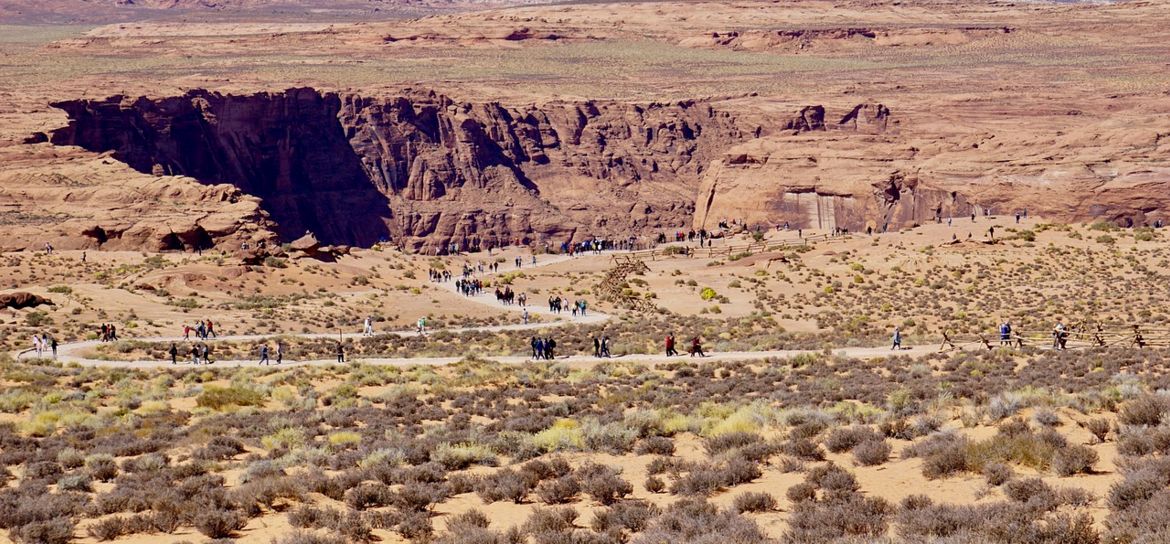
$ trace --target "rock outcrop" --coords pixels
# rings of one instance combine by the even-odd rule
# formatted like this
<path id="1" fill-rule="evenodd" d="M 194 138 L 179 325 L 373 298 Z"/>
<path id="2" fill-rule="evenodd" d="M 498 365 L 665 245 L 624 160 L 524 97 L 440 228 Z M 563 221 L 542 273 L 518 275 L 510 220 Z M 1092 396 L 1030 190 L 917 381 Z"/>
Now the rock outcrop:
<path id="1" fill-rule="evenodd" d="M 444 250 L 452 244 L 464 248 L 496 246 L 512 243 L 554 243 L 592 235 L 621 236 L 686 223 L 693 213 L 693 198 L 702 169 L 731 144 L 761 135 L 760 127 L 741 127 L 734 116 L 697 101 L 642 105 L 611 102 L 558 102 L 511 108 L 494 102 L 462 103 L 432 92 L 405 92 L 398 96 L 371 97 L 303 89 L 232 96 L 197 89 L 182 96 L 154 99 L 117 96 L 101 100 L 78 100 L 55 103 L 70 116 L 69 126 L 53 132 L 51 142 L 107 153 L 142 173 L 189 176 L 207 184 L 230 184 L 259 200 L 282 240 L 291 241 L 311 232 L 323 245 L 368 245 L 387 240 L 411 249 Z"/>
<path id="2" fill-rule="evenodd" d="M 0 308 L 13 309 L 18 309 L 31 308 L 43 305 L 53 305 L 54 303 L 50 300 L 41 296 L 25 292 L 16 292 L 14 293 L 0 294 Z"/>

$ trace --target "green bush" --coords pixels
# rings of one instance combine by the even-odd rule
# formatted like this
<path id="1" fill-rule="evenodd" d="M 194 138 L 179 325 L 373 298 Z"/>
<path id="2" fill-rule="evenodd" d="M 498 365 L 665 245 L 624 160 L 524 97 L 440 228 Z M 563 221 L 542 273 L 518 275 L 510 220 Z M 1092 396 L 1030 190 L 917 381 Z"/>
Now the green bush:
<path id="1" fill-rule="evenodd" d="M 700 298 L 705 301 L 709 301 L 717 296 L 717 294 L 715 290 L 709 287 L 704 287 L 700 292 Z"/>
<path id="2" fill-rule="evenodd" d="M 197 406 L 218 410 L 232 406 L 263 406 L 266 400 L 263 394 L 255 390 L 237 386 L 226 387 L 208 386 L 196 399 Z"/>

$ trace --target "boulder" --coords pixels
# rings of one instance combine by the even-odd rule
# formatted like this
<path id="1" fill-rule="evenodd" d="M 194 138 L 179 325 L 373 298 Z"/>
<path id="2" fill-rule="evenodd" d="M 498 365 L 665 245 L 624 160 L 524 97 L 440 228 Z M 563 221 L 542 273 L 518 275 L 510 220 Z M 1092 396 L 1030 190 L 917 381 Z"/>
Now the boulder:
<path id="1" fill-rule="evenodd" d="M 45 305 L 55 305 L 51 300 L 37 295 L 25 292 L 0 294 L 0 308 L 20 309 L 29 308 Z"/>

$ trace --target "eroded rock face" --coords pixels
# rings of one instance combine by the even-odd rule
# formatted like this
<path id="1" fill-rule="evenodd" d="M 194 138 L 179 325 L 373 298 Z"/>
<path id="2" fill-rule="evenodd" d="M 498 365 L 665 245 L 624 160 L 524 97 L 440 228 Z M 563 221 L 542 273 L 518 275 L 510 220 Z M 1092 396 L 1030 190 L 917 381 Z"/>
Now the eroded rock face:
<path id="1" fill-rule="evenodd" d="M 20 309 L 29 308 L 45 305 L 53 305 L 52 301 L 41 296 L 25 292 L 15 292 L 17 293 L 0 294 L 0 308 Z"/>
<path id="2" fill-rule="evenodd" d="M 806 129 L 789 122 L 789 130 L 733 146 L 705 172 L 697 198 L 694 228 L 710 228 L 726 218 L 757 224 L 830 230 L 836 227 L 854 231 L 894 229 L 953 218 L 970 230 L 970 215 L 1029 213 L 1054 222 L 1113 222 L 1119 225 L 1143 225 L 1170 218 L 1170 140 L 1158 135 L 1170 132 L 1170 120 L 1150 118 L 1140 129 L 1110 120 L 1085 122 L 1056 137 L 1008 128 L 996 131 L 989 128 L 917 125 L 908 130 L 881 104 L 862 103 L 826 126 L 846 130 Z"/>
<path id="3" fill-rule="evenodd" d="M 51 142 L 105 152 L 143 173 L 190 176 L 206 183 L 228 183 L 259 199 L 285 242 L 311 233 L 323 244 L 369 245 L 385 239 L 413 249 L 445 249 L 451 243 L 464 247 L 560 241 L 594 235 L 621 236 L 689 222 L 699 178 L 705 166 L 731 144 L 761 135 L 761 127 L 741 127 L 734 116 L 698 102 L 638 105 L 606 102 L 554 103 L 512 108 L 495 103 L 461 103 L 431 92 L 409 92 L 384 98 L 293 89 L 283 92 L 236 96 L 197 90 L 178 97 L 156 99 L 120 97 L 55 103 L 69 115 L 70 125 L 53 133 Z"/>

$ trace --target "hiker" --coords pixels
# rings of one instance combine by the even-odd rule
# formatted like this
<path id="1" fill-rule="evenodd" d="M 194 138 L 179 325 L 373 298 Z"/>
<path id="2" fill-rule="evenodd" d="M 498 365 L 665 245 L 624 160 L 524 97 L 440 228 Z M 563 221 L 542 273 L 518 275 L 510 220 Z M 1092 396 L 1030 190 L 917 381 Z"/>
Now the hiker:
<path id="1" fill-rule="evenodd" d="M 213 362 L 210 355 L 211 353 L 211 349 L 209 344 L 204 343 L 202 346 L 202 356 L 203 360 L 206 365 L 211 365 Z"/>
<path id="2" fill-rule="evenodd" d="M 611 358 L 610 347 L 610 341 L 608 335 L 604 335 L 601 340 L 600 345 L 600 353 L 601 357 L 607 358 Z"/>
<path id="3" fill-rule="evenodd" d="M 283 359 L 284 349 L 283 342 L 278 341 L 276 344 L 276 364 L 278 365 L 282 364 Z"/>
<path id="4" fill-rule="evenodd" d="M 527 325 L 529 322 L 529 313 L 526 307 L 522 311 L 522 316 L 523 324 Z"/>
<path id="5" fill-rule="evenodd" d="M 901 346 L 902 342 L 902 335 L 899 327 L 895 327 L 893 334 L 892 343 L 892 350 L 899 350 L 903 348 Z"/>
<path id="6" fill-rule="evenodd" d="M 218 338 L 215 332 L 213 323 L 209 320 L 206 321 L 205 340 L 207 336 L 214 338 Z"/>
<path id="7" fill-rule="evenodd" d="M 336 354 L 338 363 L 345 363 L 345 351 L 344 346 L 341 341 L 338 341 L 336 345 Z"/>
<path id="8" fill-rule="evenodd" d="M 33 349 L 36 353 L 36 357 L 39 358 L 42 356 L 43 348 L 42 339 L 37 333 L 32 336 Z"/>
<path id="9" fill-rule="evenodd" d="M 990 226 L 988 230 L 988 235 L 990 240 L 994 240 L 994 231 L 995 227 L 994 226 Z"/>
<path id="10" fill-rule="evenodd" d="M 172 365 L 177 365 L 177 358 L 178 350 L 176 345 L 173 341 L 169 348 L 168 352 L 170 356 Z"/>
<path id="11" fill-rule="evenodd" d="M 425 336 L 426 317 L 420 317 L 417 322 L 417 331 L 420 336 Z"/>
<path id="12" fill-rule="evenodd" d="M 594 349 L 593 355 L 595 358 L 599 358 L 601 353 L 601 346 L 600 341 L 597 336 L 591 336 L 592 341 L 593 345 L 593 351 Z"/>
<path id="13" fill-rule="evenodd" d="M 1053 349 L 1062 350 L 1066 350 L 1067 339 L 1069 334 L 1066 328 L 1062 323 L 1058 322 L 1053 331 Z"/>
<path id="14" fill-rule="evenodd" d="M 1015 214 L 1015 223 L 1018 224 L 1020 223 L 1021 216 L 1020 212 L 1017 211 Z"/>
<path id="15" fill-rule="evenodd" d="M 260 349 L 260 356 L 259 365 L 269 365 L 269 347 L 267 344 L 263 344 Z"/>
<path id="16" fill-rule="evenodd" d="M 198 343 L 191 345 L 192 365 L 200 365 L 200 356 L 202 352 Z"/>
<path id="17" fill-rule="evenodd" d="M 189 340 L 190 337 L 191 327 L 189 324 L 184 324 L 183 328 L 184 332 L 184 340 Z"/>
<path id="18" fill-rule="evenodd" d="M 50 337 L 49 342 L 52 354 L 52 357 L 55 361 L 57 358 L 57 353 L 58 343 L 55 337 Z"/>
<path id="19" fill-rule="evenodd" d="M 108 327 L 104 322 L 100 328 L 100 337 L 102 342 L 108 341 L 109 336 L 108 331 Z"/>
<path id="20" fill-rule="evenodd" d="M 1136 347 L 1140 349 L 1145 347 L 1146 345 L 1144 338 L 1140 330 L 1138 325 L 1134 324 L 1133 327 L 1133 331 L 1134 335 L 1133 344 Z"/>
<path id="21" fill-rule="evenodd" d="M 539 339 L 535 336 L 533 336 L 530 341 L 530 345 L 532 352 L 532 356 L 533 360 L 541 358 L 540 357 Z"/>
<path id="22" fill-rule="evenodd" d="M 544 347 L 545 351 L 545 359 L 550 360 L 555 359 L 555 352 L 556 344 L 555 339 L 551 338 L 546 339 Z"/>
<path id="23" fill-rule="evenodd" d="M 1012 329 L 1010 321 L 1006 321 L 1002 323 L 999 330 L 1000 334 L 1000 346 L 1011 346 L 1011 337 Z"/>
<path id="24" fill-rule="evenodd" d="M 109 338 L 110 341 L 118 341 L 116 327 L 113 323 L 108 326 Z"/>
<path id="25" fill-rule="evenodd" d="M 373 329 L 372 318 L 371 316 L 367 316 L 364 321 L 364 325 L 363 334 L 366 336 L 373 336 Z"/>
<path id="26" fill-rule="evenodd" d="M 673 333 L 666 335 L 665 344 L 666 356 L 669 357 L 678 355 L 678 354 L 675 348 L 675 338 Z"/>
<path id="27" fill-rule="evenodd" d="M 196 332 L 197 338 L 202 340 L 206 340 L 207 336 L 205 324 L 201 321 L 197 322 Z"/>
<path id="28" fill-rule="evenodd" d="M 691 341 L 691 345 L 690 356 L 693 357 L 698 356 L 703 357 L 707 357 L 703 350 L 701 340 L 699 336 L 694 336 Z"/>

